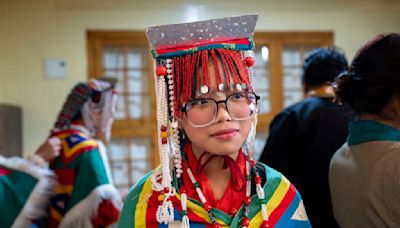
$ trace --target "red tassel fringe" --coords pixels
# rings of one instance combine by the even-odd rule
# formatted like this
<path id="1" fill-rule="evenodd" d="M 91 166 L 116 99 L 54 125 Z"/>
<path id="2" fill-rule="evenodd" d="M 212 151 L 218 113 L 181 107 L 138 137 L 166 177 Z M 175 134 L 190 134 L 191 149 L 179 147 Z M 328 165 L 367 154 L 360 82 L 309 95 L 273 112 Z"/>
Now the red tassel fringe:
<path id="1" fill-rule="evenodd" d="M 223 49 L 213 49 L 211 50 L 205 50 L 182 56 L 173 57 L 174 86 L 175 96 L 174 108 L 176 117 L 180 117 L 180 109 L 182 102 L 188 101 L 193 97 L 197 95 L 192 93 L 195 91 L 199 91 L 202 85 L 207 85 L 209 89 L 214 88 L 218 89 L 218 85 L 223 82 L 224 82 L 226 90 L 231 83 L 238 84 L 244 83 L 249 86 L 250 84 L 250 80 L 247 68 L 245 64 L 243 55 L 238 51 Z M 211 83 L 210 73 L 208 67 L 211 62 L 214 67 L 214 83 Z M 193 85 L 193 80 L 195 80 L 197 84 Z M 221 65 L 217 64 L 220 60 Z M 209 63 L 209 56 L 211 60 Z"/>

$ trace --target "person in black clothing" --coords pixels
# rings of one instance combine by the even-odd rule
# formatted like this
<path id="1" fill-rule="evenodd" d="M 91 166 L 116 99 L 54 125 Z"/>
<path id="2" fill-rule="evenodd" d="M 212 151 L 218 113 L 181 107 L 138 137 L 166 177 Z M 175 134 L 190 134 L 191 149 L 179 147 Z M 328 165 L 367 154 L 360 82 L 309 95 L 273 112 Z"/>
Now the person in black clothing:
<path id="1" fill-rule="evenodd" d="M 347 126 L 353 115 L 349 108 L 333 103 L 334 91 L 331 84 L 340 73 L 348 69 L 348 64 L 344 55 L 335 48 L 319 48 L 312 51 L 305 60 L 303 67 L 303 73 L 302 78 L 306 99 L 285 109 L 275 117 L 270 126 L 270 132 L 263 152 L 260 158 L 260 162 L 264 163 L 281 172 L 297 187 L 302 196 L 309 219 L 313 227 L 338 227 L 333 216 L 328 180 L 329 166 L 331 158 L 336 150 L 345 142 L 348 133 Z"/>

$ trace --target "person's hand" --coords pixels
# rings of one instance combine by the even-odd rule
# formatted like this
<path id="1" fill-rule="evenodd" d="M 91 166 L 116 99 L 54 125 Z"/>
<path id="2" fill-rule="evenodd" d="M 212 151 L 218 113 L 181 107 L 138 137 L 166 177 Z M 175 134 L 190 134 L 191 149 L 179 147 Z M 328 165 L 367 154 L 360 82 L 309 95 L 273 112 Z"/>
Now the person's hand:
<path id="1" fill-rule="evenodd" d="M 57 137 L 52 137 L 50 138 L 49 138 L 40 146 L 36 152 L 36 156 L 37 155 L 41 157 L 45 160 L 49 162 L 53 160 L 58 156 L 59 156 L 61 148 L 61 140 Z"/>

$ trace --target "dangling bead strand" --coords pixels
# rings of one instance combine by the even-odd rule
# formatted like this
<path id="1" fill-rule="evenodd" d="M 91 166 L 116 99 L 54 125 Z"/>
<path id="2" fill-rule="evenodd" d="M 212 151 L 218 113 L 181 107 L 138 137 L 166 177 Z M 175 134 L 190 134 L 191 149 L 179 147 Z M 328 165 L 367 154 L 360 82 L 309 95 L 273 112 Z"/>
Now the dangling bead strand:
<path id="1" fill-rule="evenodd" d="M 242 226 L 243 228 L 247 228 L 249 225 L 249 214 L 250 210 L 249 207 L 251 203 L 251 196 L 250 198 L 251 192 L 251 170 L 249 158 L 249 156 L 247 153 L 245 154 L 246 160 L 246 197 L 243 203 L 244 204 L 243 217 L 242 222 Z"/>
<path id="2" fill-rule="evenodd" d="M 178 125 L 175 116 L 176 116 L 175 109 L 175 89 L 173 71 L 173 61 L 170 59 L 166 59 L 166 73 L 168 81 L 168 92 L 170 112 L 171 120 L 170 125 L 172 136 L 173 142 L 170 144 L 173 150 L 174 162 L 176 177 L 180 179 L 183 172 L 182 167 L 182 162 L 180 146 L 179 133 Z M 182 217 L 182 223 L 184 228 L 189 228 L 190 224 L 189 219 L 187 215 L 187 197 L 186 192 L 183 187 L 180 190 L 181 197 Z"/>
<path id="3" fill-rule="evenodd" d="M 159 108 L 160 106 L 160 113 L 157 113 L 160 125 L 159 127 L 160 131 L 161 149 L 161 154 L 162 169 L 163 176 L 162 183 L 163 187 L 170 187 L 172 179 L 171 178 L 169 170 L 169 152 L 168 137 L 168 133 L 166 132 L 167 118 L 168 113 L 167 108 L 167 103 L 165 97 L 166 96 L 161 96 L 160 103 Z M 159 82 L 158 84 L 159 88 L 159 92 L 162 94 L 166 94 L 165 81 L 164 77 L 159 77 Z"/>
<path id="4" fill-rule="evenodd" d="M 170 107 L 171 119 L 171 125 L 173 140 L 172 146 L 174 158 L 174 165 L 176 169 L 176 177 L 179 179 L 183 171 L 182 170 L 181 162 L 180 149 L 180 143 L 179 139 L 178 126 L 177 122 L 175 118 L 175 102 L 174 104 L 175 95 L 174 97 L 175 92 L 174 88 L 175 88 L 174 84 L 173 71 L 173 67 L 172 60 L 167 58 L 166 63 L 166 71 L 168 82 L 168 92 L 170 104 L 169 107 Z"/>
<path id="5" fill-rule="evenodd" d="M 152 187 L 159 190 L 163 189 L 163 201 L 159 206 L 156 213 L 156 218 L 159 223 L 167 224 L 173 221 L 174 215 L 174 209 L 172 203 L 169 198 L 171 196 L 174 194 L 174 190 L 171 185 L 172 180 L 169 168 L 169 155 L 168 134 L 167 130 L 168 116 L 167 92 L 166 86 L 165 77 L 168 71 L 161 63 L 157 68 L 156 73 L 158 77 L 156 77 L 158 90 L 157 101 L 157 117 L 158 129 L 160 130 L 159 137 L 160 142 L 159 144 L 160 150 L 161 172 L 162 176 L 161 181 L 161 187 L 156 184 Z M 152 177 L 152 183 L 157 182 L 157 177 L 154 173 L 154 177 Z"/>
<path id="6" fill-rule="evenodd" d="M 263 221 L 260 227 L 265 228 L 265 227 L 269 227 L 269 223 L 267 211 L 265 195 L 264 191 L 261 185 L 262 181 L 262 179 L 259 175 L 256 169 L 256 162 L 253 160 L 251 160 L 251 164 L 253 172 L 255 177 L 254 178 L 256 186 L 256 192 L 261 204 L 261 212 L 263 220 Z"/>
<path id="7" fill-rule="evenodd" d="M 219 225 L 218 223 L 215 217 L 215 216 L 211 210 L 212 208 L 210 204 L 208 203 L 201 190 L 199 185 L 196 180 L 190 168 L 188 166 L 186 170 L 191 181 L 195 188 L 196 192 L 202 203 L 203 208 L 206 210 L 210 219 L 210 220 L 214 227 L 221 227 L 220 223 Z"/>

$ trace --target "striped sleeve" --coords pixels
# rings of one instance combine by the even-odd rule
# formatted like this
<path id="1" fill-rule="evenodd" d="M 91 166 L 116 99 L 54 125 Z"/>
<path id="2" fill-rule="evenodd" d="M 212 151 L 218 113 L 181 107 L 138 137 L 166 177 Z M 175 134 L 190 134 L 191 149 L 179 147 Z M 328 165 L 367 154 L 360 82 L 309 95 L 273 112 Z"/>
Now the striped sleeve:
<path id="1" fill-rule="evenodd" d="M 146 176 L 139 181 L 136 185 L 132 187 L 124 202 L 122 212 L 121 212 L 117 226 L 117 228 L 134 228 L 135 226 L 136 205 L 137 205 L 139 198 L 145 184 L 146 183 L 151 182 L 151 179 L 150 179 L 152 172 L 149 172 Z"/>

